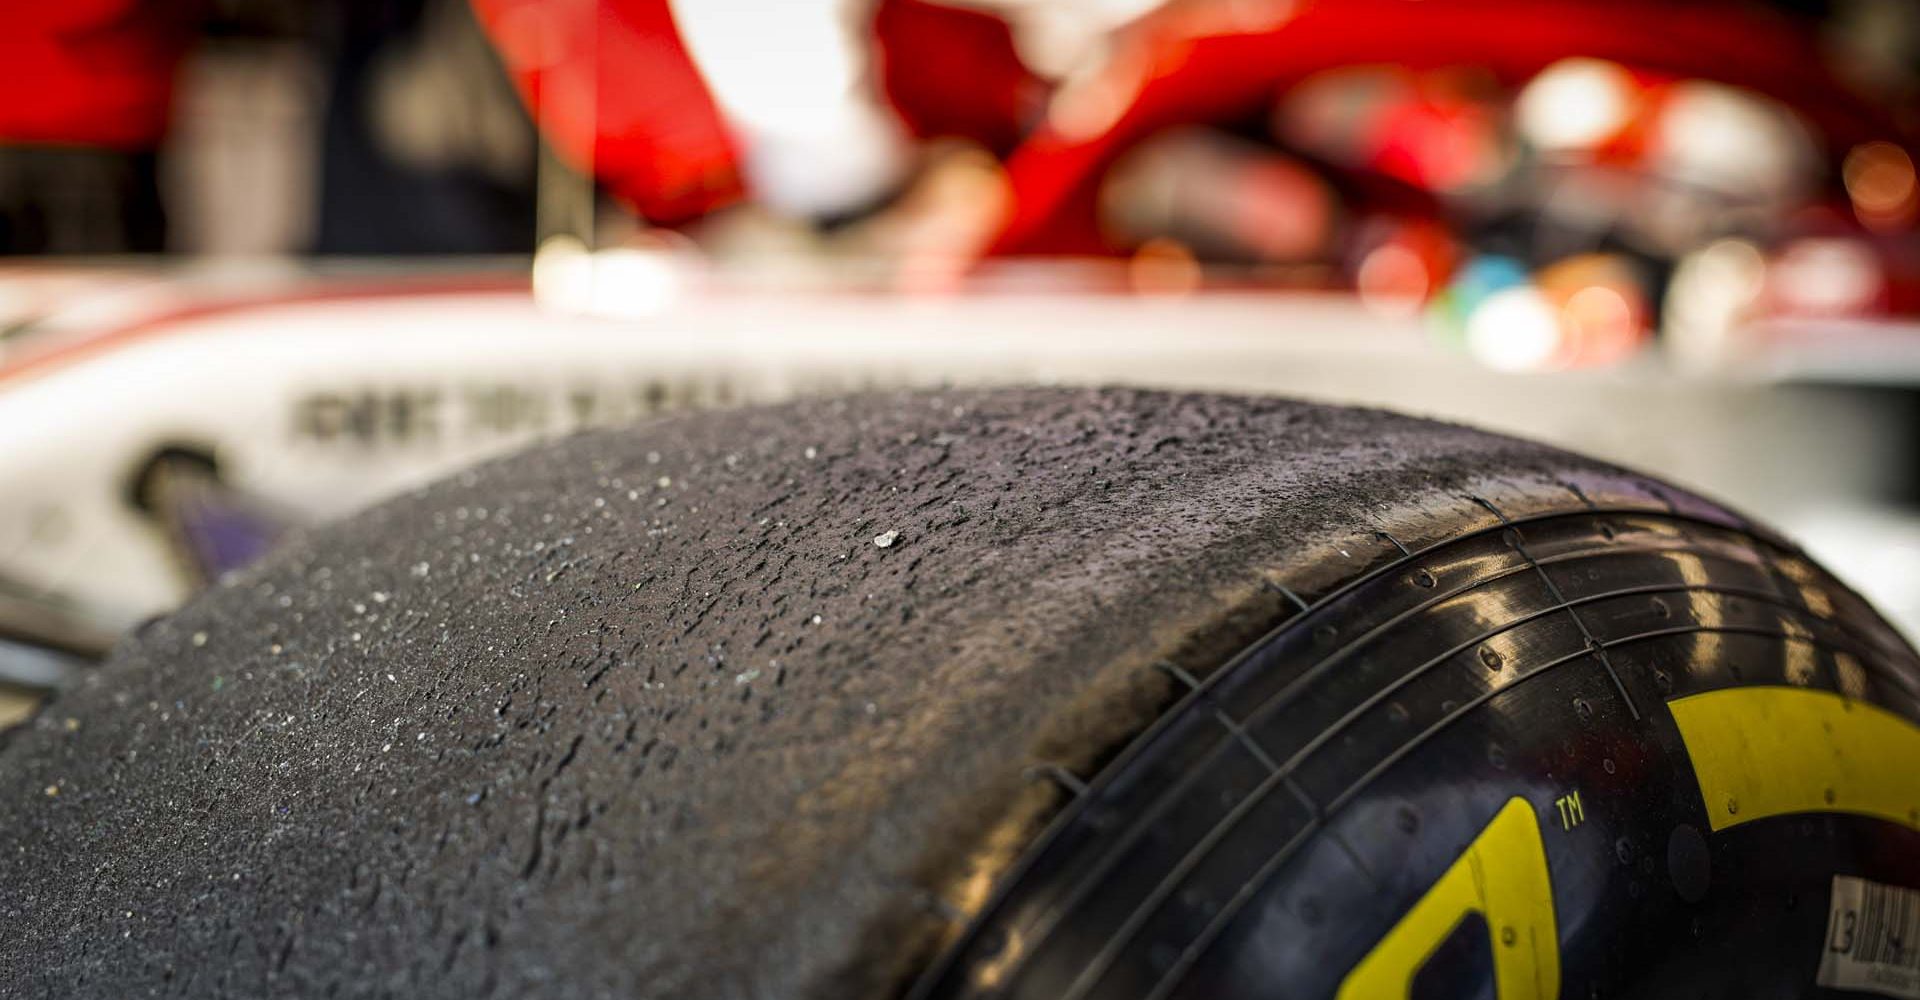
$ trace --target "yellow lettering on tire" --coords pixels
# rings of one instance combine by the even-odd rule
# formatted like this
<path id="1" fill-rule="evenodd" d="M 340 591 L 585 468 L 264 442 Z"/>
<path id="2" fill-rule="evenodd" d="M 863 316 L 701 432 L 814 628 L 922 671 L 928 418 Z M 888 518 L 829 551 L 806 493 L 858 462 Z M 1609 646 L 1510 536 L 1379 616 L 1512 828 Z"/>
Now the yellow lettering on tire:
<path id="1" fill-rule="evenodd" d="M 1920 726 L 1882 708 L 1828 691 L 1779 686 L 1757 686 L 1716 690 L 1676 699 L 1668 703 L 1695 772 L 1712 829 L 1716 831 L 1757 819 L 1797 813 L 1848 813 L 1874 817 L 1920 830 Z"/>
<path id="2" fill-rule="evenodd" d="M 1534 808 L 1524 797 L 1511 799 L 1430 889 L 1344 979 L 1338 993 L 1340 1000 L 1370 1000 L 1409 997 L 1415 975 L 1464 918 L 1473 913 L 1481 914 L 1489 928 L 1498 1000 L 1552 1000 L 1558 996 L 1560 971 L 1556 919 L 1546 854 Z"/>

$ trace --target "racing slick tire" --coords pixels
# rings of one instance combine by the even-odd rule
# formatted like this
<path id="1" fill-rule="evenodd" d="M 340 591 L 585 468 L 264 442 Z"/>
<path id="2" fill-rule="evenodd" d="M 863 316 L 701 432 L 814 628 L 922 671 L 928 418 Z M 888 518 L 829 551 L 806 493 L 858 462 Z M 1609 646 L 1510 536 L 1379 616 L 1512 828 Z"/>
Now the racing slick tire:
<path id="1" fill-rule="evenodd" d="M 1783 540 L 1713 503 L 1637 474 L 1536 444 L 1382 412 L 1280 400 L 1134 391 L 1045 389 L 887 394 L 678 416 L 568 438 L 486 465 L 303 536 L 135 635 L 5 740 L 0 775 L 0 995 L 16 997 L 666 997 L 1003 998 L 1800 996 L 1911 981 L 1920 881 L 1920 672 L 1913 650 L 1859 598 Z"/>

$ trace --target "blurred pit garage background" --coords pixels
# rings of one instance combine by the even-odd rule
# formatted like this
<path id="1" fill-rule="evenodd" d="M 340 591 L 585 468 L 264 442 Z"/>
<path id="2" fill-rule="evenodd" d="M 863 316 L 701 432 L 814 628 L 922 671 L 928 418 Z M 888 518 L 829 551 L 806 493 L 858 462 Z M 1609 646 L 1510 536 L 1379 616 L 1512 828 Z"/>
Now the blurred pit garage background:
<path id="1" fill-rule="evenodd" d="M 255 558 L 277 538 L 537 438 L 660 412 L 870 387 L 1023 382 L 1114 383 L 1278 393 L 1390 407 L 1544 439 L 1678 480 L 1775 523 L 1920 635 L 1920 181 L 1920 6 L 1895 0 L 74 0 L 0 10 L 0 17 L 0 468 L 0 724 L 137 625 Z"/>

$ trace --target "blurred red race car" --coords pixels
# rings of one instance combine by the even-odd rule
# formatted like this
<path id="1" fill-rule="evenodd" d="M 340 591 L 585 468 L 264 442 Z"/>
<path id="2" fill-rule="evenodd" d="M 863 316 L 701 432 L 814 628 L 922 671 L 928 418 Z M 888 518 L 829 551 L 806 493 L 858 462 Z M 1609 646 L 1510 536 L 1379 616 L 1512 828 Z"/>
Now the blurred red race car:
<path id="1" fill-rule="evenodd" d="M 813 68 L 742 56 L 761 49 L 702 42 L 701 20 L 660 0 L 557 7 L 526 0 L 483 0 L 479 6 L 537 116 L 562 150 L 652 222 L 682 225 L 745 198 L 823 216 L 870 208 L 861 249 L 898 260 L 902 289 L 940 289 L 983 255 L 1132 257 L 1139 286 L 1164 293 L 1195 285 L 1200 267 L 1235 269 L 1247 281 L 1350 289 L 1385 314 L 1425 313 L 1438 336 L 1499 367 L 1530 369 L 1609 363 L 1630 354 L 1659 329 L 1672 333 L 1683 355 L 1713 359 L 1739 343 L 1735 329 L 1758 319 L 1766 336 L 1834 333 L 1860 321 L 1907 323 L 1920 314 L 1920 202 L 1909 123 L 1896 114 L 1914 81 L 1855 59 L 1838 73 L 1833 43 L 1805 18 L 1760 4 L 1353 0 L 1295 3 L 1184 2 L 1161 5 L 1106 32 L 1051 76 L 1035 67 L 1024 5 L 966 7 L 888 0 L 871 11 L 870 38 L 808 57 L 837 67 L 825 96 L 794 96 Z M 995 157 L 930 155 L 916 181 L 889 165 L 888 128 L 921 140 L 964 140 Z M 641 45 L 668 46 L 673 58 L 637 61 L 617 54 Z M 871 56 L 874 90 L 843 64 Z M 882 97 L 892 124 L 873 124 Z M 816 16 L 847 13 L 827 2 Z"/>

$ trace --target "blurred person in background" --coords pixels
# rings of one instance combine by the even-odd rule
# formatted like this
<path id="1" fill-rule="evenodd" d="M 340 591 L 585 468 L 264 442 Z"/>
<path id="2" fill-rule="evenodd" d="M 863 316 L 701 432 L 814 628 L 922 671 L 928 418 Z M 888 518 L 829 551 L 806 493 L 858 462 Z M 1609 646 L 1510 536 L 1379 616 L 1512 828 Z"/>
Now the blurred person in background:
<path id="1" fill-rule="evenodd" d="M 499 62 L 465 0 L 344 0 L 317 6 L 317 29 L 329 52 L 314 251 L 323 254 L 525 254 L 534 242 L 534 196 L 537 141 L 529 115 L 518 105 Z"/>
<path id="2" fill-rule="evenodd" d="M 194 5 L 187 0 L 72 0 L 55 4 L 10 0 L 4 6 L 4 28 L 0 34 L 0 134 L 0 254 L 159 252 L 166 242 L 166 215 L 159 189 L 158 150 L 168 126 L 176 69 L 190 42 Z"/>
<path id="3" fill-rule="evenodd" d="M 106 254 L 158 252 L 183 246 L 218 253 L 236 249 L 369 254 L 525 252 L 531 245 L 536 140 L 465 0 L 86 0 L 69 4 L 7 3 L 0 48 L 9 73 L 0 78 L 0 254 Z M 239 211 L 275 213 L 309 221 L 266 248 L 253 236 L 222 240 L 218 233 L 236 228 L 219 217 Z M 288 149 L 269 148 L 290 140 L 272 108 L 275 89 L 288 92 L 310 137 Z M 264 171 L 248 164 L 281 163 L 305 153 L 316 160 Z"/>

